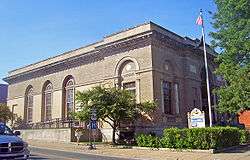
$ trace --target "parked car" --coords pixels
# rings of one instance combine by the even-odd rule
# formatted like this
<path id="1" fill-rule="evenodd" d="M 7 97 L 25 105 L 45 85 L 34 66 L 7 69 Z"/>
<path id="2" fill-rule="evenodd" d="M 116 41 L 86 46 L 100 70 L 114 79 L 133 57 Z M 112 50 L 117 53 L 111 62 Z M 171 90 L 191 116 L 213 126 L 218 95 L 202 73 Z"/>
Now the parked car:
<path id="1" fill-rule="evenodd" d="M 20 135 L 20 131 L 16 131 L 14 132 L 5 124 L 0 122 L 0 159 L 26 159 L 29 157 L 30 153 L 29 149 L 28 148 L 28 144 L 25 142 L 19 137 L 18 136 Z"/>

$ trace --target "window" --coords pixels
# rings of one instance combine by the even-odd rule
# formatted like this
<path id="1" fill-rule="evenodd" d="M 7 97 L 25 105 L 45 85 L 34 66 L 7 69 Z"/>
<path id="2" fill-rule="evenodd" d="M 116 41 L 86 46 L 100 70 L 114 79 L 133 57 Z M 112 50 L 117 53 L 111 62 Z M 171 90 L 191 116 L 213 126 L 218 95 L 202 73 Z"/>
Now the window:
<path id="1" fill-rule="evenodd" d="M 66 115 L 64 116 L 68 117 L 70 116 L 69 114 L 74 111 L 74 83 L 73 79 L 69 79 L 66 84 L 65 89 L 65 111 Z"/>
<path id="2" fill-rule="evenodd" d="M 26 98 L 25 107 L 25 119 L 27 123 L 31 123 L 33 118 L 32 119 L 33 113 L 33 88 L 31 87 L 29 87 L 28 91 L 27 89 L 25 100 Z"/>
<path id="3" fill-rule="evenodd" d="M 167 114 L 172 114 L 171 98 L 171 83 L 166 81 L 163 81 L 162 86 L 163 103 L 163 112 Z"/>
<path id="4" fill-rule="evenodd" d="M 44 120 L 47 121 L 51 120 L 52 118 L 52 88 L 53 90 L 52 85 L 51 83 L 48 83 L 45 88 L 44 93 L 44 101 L 45 115 Z"/>
<path id="5" fill-rule="evenodd" d="M 130 91 L 133 95 L 136 95 L 136 86 L 135 82 L 130 82 L 126 83 L 123 83 L 123 89 Z"/>
<path id="6" fill-rule="evenodd" d="M 127 90 L 133 94 L 136 102 L 139 103 L 140 101 L 139 92 L 140 94 L 139 87 L 139 81 L 140 80 L 136 79 L 136 71 L 139 70 L 139 67 L 135 59 L 128 58 L 124 59 L 118 66 L 119 66 L 117 74 L 117 78 L 116 86 L 125 90 Z"/>

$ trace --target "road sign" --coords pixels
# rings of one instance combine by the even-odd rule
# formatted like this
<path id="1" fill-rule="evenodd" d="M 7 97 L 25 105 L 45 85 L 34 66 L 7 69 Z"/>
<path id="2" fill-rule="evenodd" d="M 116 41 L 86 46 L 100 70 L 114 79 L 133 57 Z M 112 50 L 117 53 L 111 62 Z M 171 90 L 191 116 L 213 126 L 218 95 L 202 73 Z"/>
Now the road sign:
<path id="1" fill-rule="evenodd" d="M 95 115 L 91 115 L 91 119 L 92 121 L 96 121 L 97 120 L 96 113 Z"/>
<path id="2" fill-rule="evenodd" d="M 97 122 L 95 121 L 91 121 L 90 124 L 90 129 L 97 129 Z"/>
<path id="3" fill-rule="evenodd" d="M 96 109 L 94 108 L 92 109 L 91 110 L 91 115 L 90 119 L 93 121 L 96 121 L 97 119 Z"/>
<path id="4" fill-rule="evenodd" d="M 96 113 L 96 109 L 95 108 L 91 108 L 91 113 Z"/>

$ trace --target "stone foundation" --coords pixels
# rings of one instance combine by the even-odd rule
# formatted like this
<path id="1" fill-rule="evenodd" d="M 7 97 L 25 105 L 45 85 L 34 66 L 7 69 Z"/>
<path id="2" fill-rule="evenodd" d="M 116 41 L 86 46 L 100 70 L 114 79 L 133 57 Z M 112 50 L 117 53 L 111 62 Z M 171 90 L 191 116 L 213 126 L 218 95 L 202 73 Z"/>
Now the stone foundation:
<path id="1" fill-rule="evenodd" d="M 21 136 L 23 139 L 28 141 L 33 140 L 43 141 L 58 142 L 76 142 L 75 132 L 75 129 L 67 128 L 63 129 L 32 129 L 20 130 L 21 134 Z M 82 131 L 83 135 L 81 136 L 80 141 L 89 141 L 89 130 L 83 129 Z M 92 133 L 95 137 L 96 141 L 101 141 L 101 134 L 99 130 L 96 131 Z"/>

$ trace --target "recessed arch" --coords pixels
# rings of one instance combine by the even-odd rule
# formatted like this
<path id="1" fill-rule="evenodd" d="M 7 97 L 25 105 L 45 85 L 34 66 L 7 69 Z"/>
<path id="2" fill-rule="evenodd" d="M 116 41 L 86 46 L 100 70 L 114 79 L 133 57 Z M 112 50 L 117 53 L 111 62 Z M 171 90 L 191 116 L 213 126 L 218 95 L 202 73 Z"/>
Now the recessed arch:
<path id="1" fill-rule="evenodd" d="M 64 78 L 62 86 L 62 118 L 70 118 L 70 113 L 73 112 L 74 112 L 75 108 L 74 103 L 75 105 L 74 97 L 75 99 L 75 81 L 73 76 L 71 75 L 69 75 Z"/>
<path id="2" fill-rule="evenodd" d="M 135 65 L 135 69 L 136 71 L 140 69 L 139 65 L 136 59 L 131 57 L 126 57 L 122 58 L 116 65 L 115 70 L 115 76 L 118 76 L 119 74 L 120 68 L 121 70 L 122 65 L 124 65 L 124 63 L 129 62 L 133 62 Z"/>
<path id="3" fill-rule="evenodd" d="M 24 109 L 24 121 L 27 123 L 32 123 L 33 119 L 33 103 L 34 99 L 33 101 L 34 97 L 33 99 L 34 94 L 33 91 L 33 87 L 34 86 L 30 85 L 26 88 L 25 92 L 25 96 Z"/>
<path id="4" fill-rule="evenodd" d="M 42 100 L 41 117 L 41 121 L 48 121 L 52 119 L 52 108 L 53 92 L 53 87 L 52 83 L 48 80 L 44 83 L 42 90 Z"/>
<path id="5" fill-rule="evenodd" d="M 138 63 L 136 59 L 131 57 L 124 57 L 118 62 L 115 68 L 115 75 L 117 78 L 115 82 L 115 85 L 120 88 L 130 91 L 133 95 L 134 93 L 135 98 L 138 103 L 140 102 L 140 94 L 139 85 L 140 87 L 139 81 L 136 77 L 136 73 L 140 68 Z"/>

